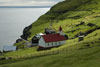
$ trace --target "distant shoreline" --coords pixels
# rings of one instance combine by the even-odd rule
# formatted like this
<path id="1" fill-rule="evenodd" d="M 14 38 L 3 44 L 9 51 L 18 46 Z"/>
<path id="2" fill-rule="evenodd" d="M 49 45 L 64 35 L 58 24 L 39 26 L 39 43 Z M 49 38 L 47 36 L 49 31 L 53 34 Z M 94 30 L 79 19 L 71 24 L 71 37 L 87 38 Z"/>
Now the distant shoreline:
<path id="1" fill-rule="evenodd" d="M 0 8 L 50 8 L 52 6 L 0 6 Z"/>

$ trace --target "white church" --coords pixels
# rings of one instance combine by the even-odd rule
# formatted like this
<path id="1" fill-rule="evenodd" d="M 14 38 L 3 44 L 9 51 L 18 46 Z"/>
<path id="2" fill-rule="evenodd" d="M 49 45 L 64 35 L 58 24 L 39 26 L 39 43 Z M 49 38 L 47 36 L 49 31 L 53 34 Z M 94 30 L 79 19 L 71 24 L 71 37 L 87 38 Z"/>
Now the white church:
<path id="1" fill-rule="evenodd" d="M 48 48 L 53 47 L 60 46 L 66 43 L 66 38 L 63 36 L 65 35 L 62 30 L 62 27 L 60 25 L 59 32 L 58 33 L 54 33 L 50 34 L 42 35 L 39 41 L 39 45 L 37 45 L 41 48 Z"/>

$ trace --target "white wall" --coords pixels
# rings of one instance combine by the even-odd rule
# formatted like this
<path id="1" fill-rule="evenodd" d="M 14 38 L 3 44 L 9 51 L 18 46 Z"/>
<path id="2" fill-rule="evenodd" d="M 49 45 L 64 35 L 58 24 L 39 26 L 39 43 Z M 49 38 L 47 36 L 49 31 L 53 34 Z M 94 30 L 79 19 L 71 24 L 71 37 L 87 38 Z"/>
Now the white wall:
<path id="1" fill-rule="evenodd" d="M 39 46 L 45 47 L 45 43 L 46 44 L 42 36 L 39 41 Z"/>
<path id="2" fill-rule="evenodd" d="M 47 42 L 45 45 L 45 47 L 49 47 L 58 46 L 62 45 L 66 43 L 66 41 L 61 41 L 57 42 L 53 42 L 49 43 L 49 46 Z"/>
<path id="3" fill-rule="evenodd" d="M 61 45 L 66 43 L 66 39 L 65 41 L 61 41 Z"/>

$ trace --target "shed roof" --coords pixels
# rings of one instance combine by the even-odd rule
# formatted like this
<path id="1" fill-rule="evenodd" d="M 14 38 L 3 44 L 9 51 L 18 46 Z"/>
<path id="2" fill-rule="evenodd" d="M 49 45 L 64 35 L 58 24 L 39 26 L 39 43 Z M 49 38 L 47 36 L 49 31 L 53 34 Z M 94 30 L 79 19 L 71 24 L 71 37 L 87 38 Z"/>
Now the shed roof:
<path id="1" fill-rule="evenodd" d="M 49 35 L 44 35 L 42 36 L 44 40 L 46 43 L 51 42 L 63 41 L 67 39 L 62 35 L 58 34 L 47 34 Z"/>

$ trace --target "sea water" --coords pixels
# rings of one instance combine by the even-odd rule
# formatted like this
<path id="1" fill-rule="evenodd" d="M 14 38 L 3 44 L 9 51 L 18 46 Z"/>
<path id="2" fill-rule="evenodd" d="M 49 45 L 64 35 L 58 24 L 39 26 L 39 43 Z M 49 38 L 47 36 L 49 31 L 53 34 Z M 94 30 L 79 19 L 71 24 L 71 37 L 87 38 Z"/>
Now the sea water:
<path id="1" fill-rule="evenodd" d="M 22 35 L 23 29 L 27 26 L 31 24 L 39 18 L 39 16 L 40 16 L 46 13 L 50 8 L 45 8 L 41 7 L 43 8 L 0 8 L 0 49 L 1 51 L 4 45 L 5 45 L 9 46 L 7 45 L 13 45 L 15 43 L 16 39 L 17 39 L 21 36 L 19 35 Z"/>

